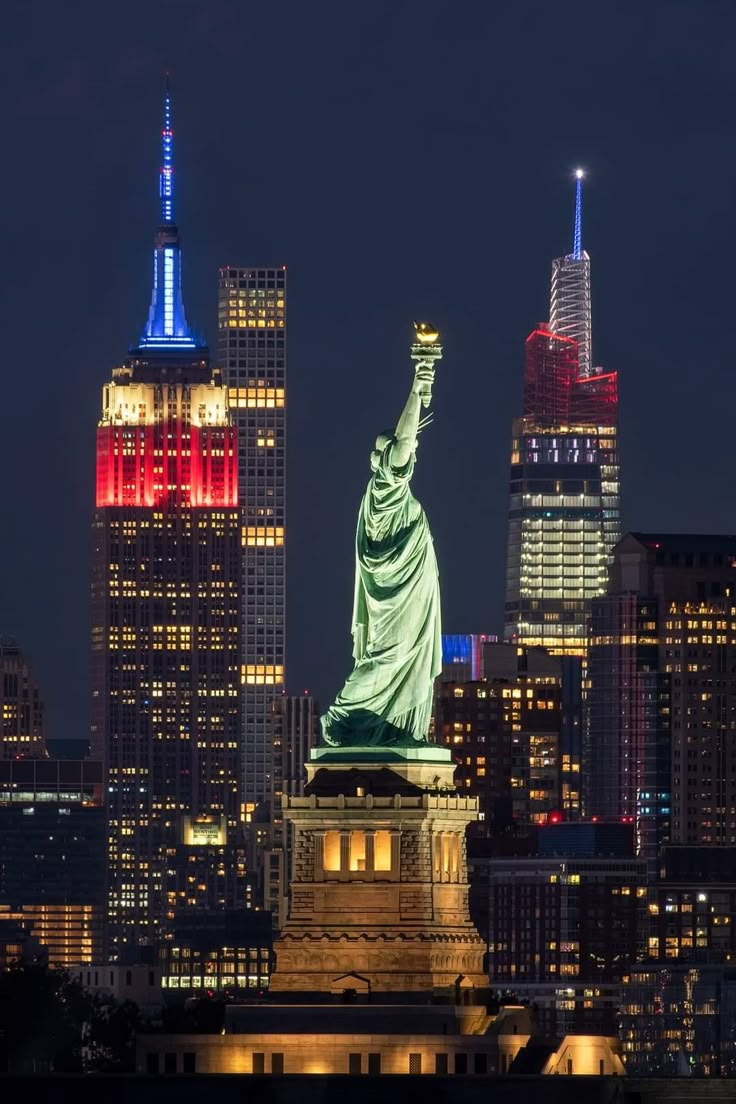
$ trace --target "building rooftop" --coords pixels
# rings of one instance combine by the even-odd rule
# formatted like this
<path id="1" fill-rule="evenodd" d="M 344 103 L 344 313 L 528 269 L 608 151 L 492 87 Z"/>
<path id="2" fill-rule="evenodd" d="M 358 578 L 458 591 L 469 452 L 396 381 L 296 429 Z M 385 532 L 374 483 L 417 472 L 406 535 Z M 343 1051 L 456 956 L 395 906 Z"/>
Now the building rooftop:
<path id="1" fill-rule="evenodd" d="M 622 539 L 632 538 L 647 547 L 658 551 L 678 553 L 683 552 L 694 552 L 733 553 L 736 549 L 736 535 L 628 532 Z"/>

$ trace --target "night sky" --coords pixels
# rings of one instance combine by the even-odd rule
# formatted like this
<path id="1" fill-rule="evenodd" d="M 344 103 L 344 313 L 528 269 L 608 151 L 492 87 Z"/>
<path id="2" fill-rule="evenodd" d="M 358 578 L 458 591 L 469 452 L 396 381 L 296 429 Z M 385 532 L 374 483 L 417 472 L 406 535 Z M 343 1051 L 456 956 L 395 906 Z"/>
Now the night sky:
<path id="1" fill-rule="evenodd" d="M 174 102 L 176 216 L 182 231 L 186 311 L 214 345 L 217 266 L 286 263 L 289 274 L 288 458 L 289 690 L 313 689 L 325 706 L 349 670 L 354 525 L 374 436 L 396 420 L 412 377 L 407 352 L 415 316 L 440 325 L 445 351 L 435 387 L 435 423 L 422 437 L 414 489 L 429 514 L 439 559 L 446 631 L 496 631 L 501 627 L 510 423 L 520 406 L 524 338 L 547 315 L 550 261 L 571 248 L 574 166 L 587 168 L 583 242 L 592 258 L 594 360 L 620 373 L 624 528 L 724 532 L 736 530 L 733 478 L 736 269 L 736 5 L 729 0 L 591 2 L 500 0 L 265 0 L 128 0 L 124 3 L 5 0 L 1 57 L 3 170 L 0 176 L 2 357 L 0 633 L 12 634 L 34 655 L 47 700 L 50 738 L 87 737 L 90 519 L 93 511 L 94 437 L 102 387 L 147 317 L 157 186 L 163 72 L 170 69 Z"/>

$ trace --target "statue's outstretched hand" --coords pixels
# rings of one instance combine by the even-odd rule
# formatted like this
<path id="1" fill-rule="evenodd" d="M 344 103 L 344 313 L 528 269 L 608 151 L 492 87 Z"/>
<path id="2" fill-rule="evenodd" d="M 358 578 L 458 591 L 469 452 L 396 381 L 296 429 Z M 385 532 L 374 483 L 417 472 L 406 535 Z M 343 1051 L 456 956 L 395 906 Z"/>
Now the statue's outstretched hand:
<path id="1" fill-rule="evenodd" d="M 412 387 L 412 392 L 420 398 L 424 407 L 428 407 L 431 400 L 435 371 L 432 365 L 420 362 L 416 368 L 415 375 Z"/>

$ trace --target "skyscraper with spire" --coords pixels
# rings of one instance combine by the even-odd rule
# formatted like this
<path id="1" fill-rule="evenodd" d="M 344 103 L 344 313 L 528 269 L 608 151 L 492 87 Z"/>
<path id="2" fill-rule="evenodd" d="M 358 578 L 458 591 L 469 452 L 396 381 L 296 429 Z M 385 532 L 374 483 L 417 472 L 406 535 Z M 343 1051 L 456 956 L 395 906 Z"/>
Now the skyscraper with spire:
<path id="1" fill-rule="evenodd" d="M 604 593 L 612 550 L 620 535 L 617 439 L 617 375 L 592 366 L 590 291 L 590 260 L 582 245 L 582 171 L 576 173 L 575 210 L 572 253 L 553 261 L 549 325 L 541 323 L 526 341 L 523 416 L 514 421 L 513 432 L 504 637 L 526 645 L 541 644 L 556 653 L 583 656 L 586 649 L 586 626 L 591 599 Z"/>
<path id="2" fill-rule="evenodd" d="M 220 371 L 210 367 L 207 346 L 187 322 L 181 290 L 181 247 L 175 218 L 171 96 L 166 83 L 159 186 L 160 220 L 154 239 L 152 301 L 143 332 L 104 388 L 97 434 L 96 508 L 93 529 L 92 623 L 92 750 L 103 763 L 107 812 L 108 880 L 107 892 L 108 952 L 118 958 L 138 945 L 155 943 L 182 910 L 222 908 L 245 902 L 240 842 L 241 806 L 239 775 L 239 531 L 236 436 Z"/>

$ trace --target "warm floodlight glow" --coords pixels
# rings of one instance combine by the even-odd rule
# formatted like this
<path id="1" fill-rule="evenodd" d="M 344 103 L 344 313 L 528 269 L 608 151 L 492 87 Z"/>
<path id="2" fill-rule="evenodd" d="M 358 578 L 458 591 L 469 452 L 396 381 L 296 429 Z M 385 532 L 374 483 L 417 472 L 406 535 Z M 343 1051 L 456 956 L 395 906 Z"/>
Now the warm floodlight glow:
<path id="1" fill-rule="evenodd" d="M 439 332 L 432 324 L 425 322 L 414 322 L 417 341 L 422 344 L 433 344 L 437 342 L 439 338 Z"/>

